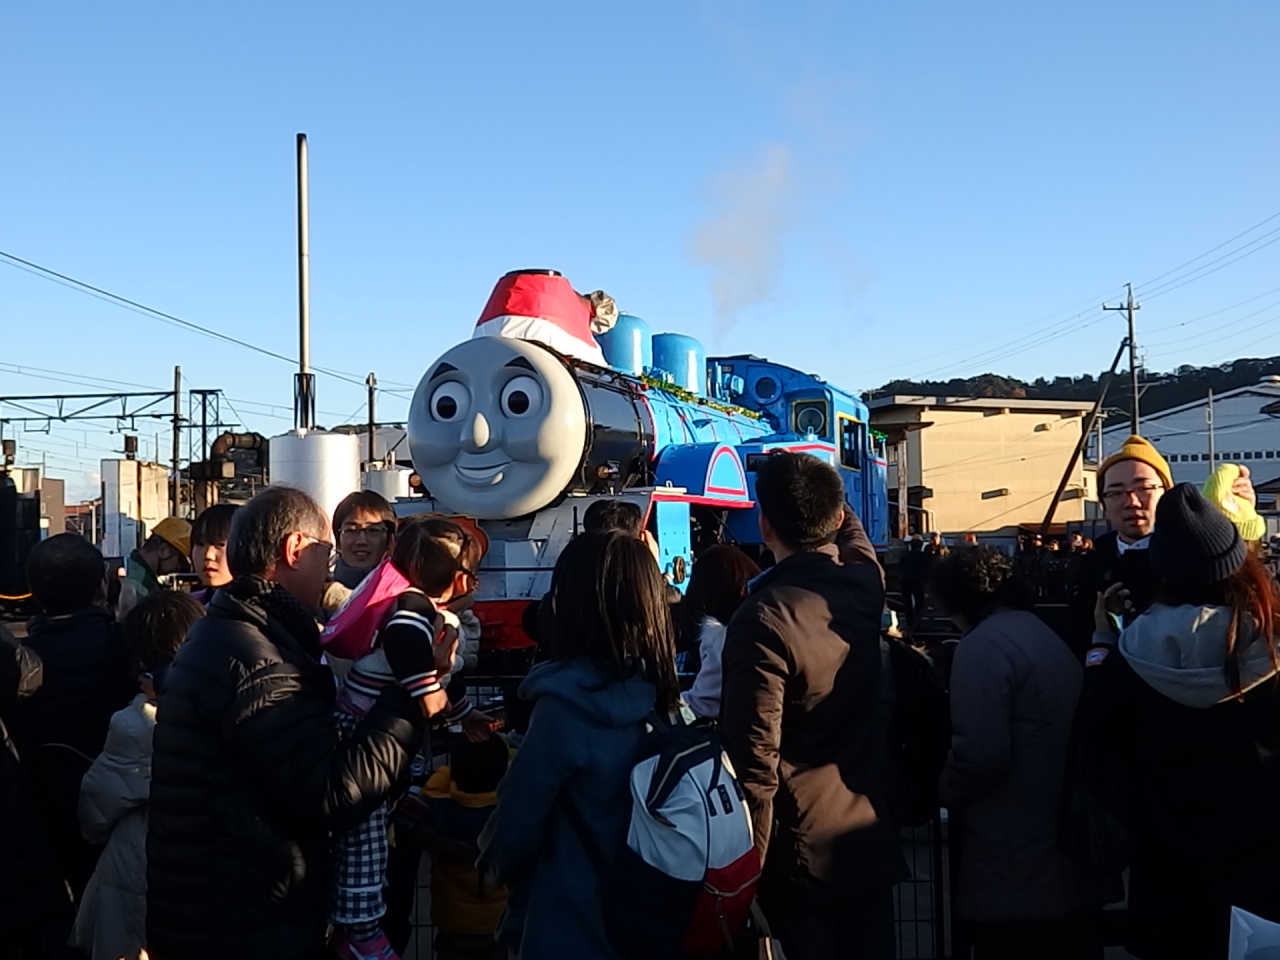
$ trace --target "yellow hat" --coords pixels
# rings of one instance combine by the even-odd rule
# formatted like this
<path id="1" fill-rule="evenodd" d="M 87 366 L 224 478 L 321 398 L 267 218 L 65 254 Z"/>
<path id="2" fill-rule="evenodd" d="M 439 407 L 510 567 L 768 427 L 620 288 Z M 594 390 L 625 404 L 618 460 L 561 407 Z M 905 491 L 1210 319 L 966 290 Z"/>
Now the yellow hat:
<path id="1" fill-rule="evenodd" d="M 151 531 L 151 535 L 159 537 L 189 558 L 191 554 L 191 536 L 192 528 L 190 523 L 179 518 L 169 517 L 160 521 Z"/>
<path id="2" fill-rule="evenodd" d="M 1105 475 L 1109 468 L 1123 461 L 1139 461 L 1151 466 L 1158 474 L 1166 490 L 1174 486 L 1170 468 L 1167 462 L 1150 442 L 1138 435 L 1131 435 L 1116 453 L 1104 460 L 1098 470 L 1098 487 L 1100 492 L 1105 485 Z"/>
<path id="3" fill-rule="evenodd" d="M 1257 512 L 1252 504 L 1232 492 L 1232 487 L 1241 474 L 1241 466 L 1233 463 L 1222 463 L 1210 475 L 1202 489 L 1203 496 L 1222 510 L 1235 525 L 1242 539 L 1246 541 L 1262 540 L 1266 534 L 1266 521 Z"/>

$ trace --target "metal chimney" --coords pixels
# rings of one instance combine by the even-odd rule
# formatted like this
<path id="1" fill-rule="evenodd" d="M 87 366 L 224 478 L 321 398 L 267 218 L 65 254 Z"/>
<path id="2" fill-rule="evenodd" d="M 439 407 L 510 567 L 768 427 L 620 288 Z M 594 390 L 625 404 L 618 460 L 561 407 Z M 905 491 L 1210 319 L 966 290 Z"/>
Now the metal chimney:
<path id="1" fill-rule="evenodd" d="M 297 138 L 298 263 L 299 307 L 299 371 L 295 378 L 295 428 L 309 431 L 315 425 L 315 377 L 310 371 L 309 241 L 308 158 L 306 133 L 298 133 Z"/>

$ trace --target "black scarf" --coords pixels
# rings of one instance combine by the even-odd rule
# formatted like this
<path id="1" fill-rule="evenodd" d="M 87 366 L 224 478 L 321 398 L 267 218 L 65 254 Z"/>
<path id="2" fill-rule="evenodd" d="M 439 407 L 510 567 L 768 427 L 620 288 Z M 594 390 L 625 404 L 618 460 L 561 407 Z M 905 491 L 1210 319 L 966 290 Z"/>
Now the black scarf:
<path id="1" fill-rule="evenodd" d="M 249 606 L 257 608 L 269 618 L 278 622 L 303 648 L 310 655 L 318 659 L 321 652 L 319 645 L 319 628 L 315 616 L 310 612 L 290 593 L 278 583 L 251 575 L 238 577 L 223 589 L 232 597 Z"/>

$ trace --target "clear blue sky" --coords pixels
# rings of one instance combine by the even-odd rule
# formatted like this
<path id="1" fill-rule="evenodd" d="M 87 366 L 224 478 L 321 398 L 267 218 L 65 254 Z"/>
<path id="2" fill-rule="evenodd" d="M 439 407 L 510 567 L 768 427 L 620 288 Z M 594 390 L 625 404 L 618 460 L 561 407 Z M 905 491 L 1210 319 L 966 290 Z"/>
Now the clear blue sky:
<path id="1" fill-rule="evenodd" d="M 409 390 L 435 356 L 467 335 L 497 276 L 518 266 L 555 266 L 583 290 L 602 288 L 658 328 L 693 333 L 715 350 L 757 352 L 861 389 L 898 377 L 1002 373 L 1025 377 L 1099 371 L 1122 335 L 1120 316 L 1094 309 L 1128 280 L 1141 285 L 1140 339 L 1155 370 L 1280 352 L 1280 232 L 1280 217 L 1167 279 L 1193 281 L 1165 292 L 1150 281 L 1280 211 L 1277 43 L 1280 9 L 1274 2 L 880 3 L 669 0 L 647 3 L 257 3 L 7 4 L 0 14 L 0 249 L 283 354 L 296 351 L 294 133 L 307 131 L 311 146 L 314 363 Z M 0 265 L 0 395 L 87 390 L 90 376 L 165 388 L 180 363 L 191 387 L 224 387 L 247 426 L 271 435 L 291 426 L 291 369 L 285 364 L 121 309 Z M 96 460 L 121 442 L 103 429 L 54 426 L 51 434 L 21 436 L 26 461 L 41 457 L 87 494 Z M 321 377 L 321 423 L 345 420 L 362 409 L 364 388 Z M 1236 250 L 1257 252 L 1197 279 L 1187 271 Z M 15 363 L 74 374 L 57 381 L 13 373 Z M 405 394 L 380 398 L 387 418 L 403 415 Z"/>

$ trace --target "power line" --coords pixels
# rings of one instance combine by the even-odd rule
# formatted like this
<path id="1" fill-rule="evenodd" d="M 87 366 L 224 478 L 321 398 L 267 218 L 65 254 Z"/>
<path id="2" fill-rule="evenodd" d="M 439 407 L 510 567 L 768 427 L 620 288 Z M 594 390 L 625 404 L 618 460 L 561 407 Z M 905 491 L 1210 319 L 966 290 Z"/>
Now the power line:
<path id="1" fill-rule="evenodd" d="M 202 325 L 181 318 L 77 279 L 4 251 L 0 250 L 0 262 L 31 274 L 134 312 L 216 339 L 254 351 L 260 354 L 295 365 L 296 359 Z M 339 371 L 312 365 L 316 371 L 358 386 L 364 386 L 364 379 Z"/>
<path id="2" fill-rule="evenodd" d="M 1280 286 L 1231 305 L 1178 323 L 1161 325 L 1148 328 L 1149 332 L 1159 332 L 1176 329 L 1213 317 L 1253 302 L 1280 291 Z"/>
<path id="3" fill-rule="evenodd" d="M 1220 325 L 1211 330 L 1163 341 L 1149 342 L 1147 347 L 1164 347 L 1196 341 L 1219 339 L 1223 338 L 1225 331 L 1270 310 L 1280 305 L 1280 301 L 1275 301 L 1259 309 L 1238 318 L 1225 324 Z M 1257 325 L 1252 325 L 1244 330 L 1225 335 L 1229 337 L 1235 336 L 1240 333 L 1255 329 Z M 1262 323 L 1270 323 L 1273 318 Z"/>
<path id="4" fill-rule="evenodd" d="M 1280 228 L 1276 228 L 1235 250 L 1229 252 L 1180 278 L 1155 288 L 1153 292 L 1143 294 L 1148 299 L 1158 297 L 1183 287 L 1232 265 L 1280 241 Z M 1265 243 L 1253 246 L 1266 237 L 1273 237 Z M 1252 250 L 1246 248 L 1254 246 Z"/>
<path id="5" fill-rule="evenodd" d="M 1187 272 L 1182 271 L 1276 220 L 1280 218 L 1279 211 L 1225 241 L 1138 286 L 1146 299 L 1166 294 L 1212 274 L 1280 241 L 1280 225 L 1257 237 Z M 976 365 L 993 363 L 1044 345 L 1079 329 L 1092 326 L 1093 321 L 1077 328 L 1061 329 L 1083 317 L 1082 313 L 1063 321 L 1056 321 L 1043 328 L 1006 342 L 1001 346 L 976 354 L 956 363 L 942 366 L 921 375 L 927 377 L 951 371 L 959 373 Z M 1097 302 L 1098 297 L 1087 302 Z M 1164 283 L 1158 282 L 1170 278 Z"/>
<path id="6" fill-rule="evenodd" d="M 1138 285 L 1140 290 L 1142 290 L 1173 274 L 1247 235 L 1262 226 L 1280 217 L 1280 210 L 1256 224 L 1205 252 L 1154 278 Z"/>

